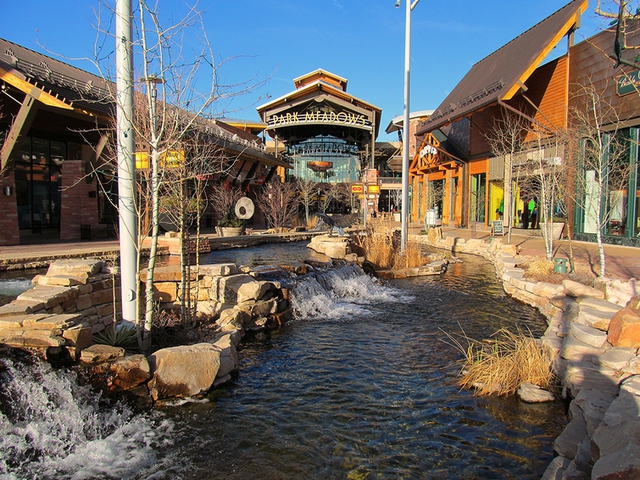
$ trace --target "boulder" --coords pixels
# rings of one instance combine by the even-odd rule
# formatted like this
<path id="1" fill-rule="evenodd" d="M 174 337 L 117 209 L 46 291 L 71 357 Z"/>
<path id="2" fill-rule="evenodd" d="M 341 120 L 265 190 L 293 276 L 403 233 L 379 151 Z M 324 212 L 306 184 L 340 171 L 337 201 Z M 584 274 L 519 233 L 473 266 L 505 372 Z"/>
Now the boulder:
<path id="1" fill-rule="evenodd" d="M 321 253 L 333 259 L 344 259 L 347 254 L 351 253 L 351 247 L 349 238 L 345 237 L 337 237 L 326 235 L 319 235 L 312 238 L 308 247 L 318 253 Z"/>
<path id="2" fill-rule="evenodd" d="M 625 347 L 640 348 L 640 310 L 628 306 L 623 308 L 613 316 L 609 325 L 608 336 L 609 343 L 616 347 Z"/>
<path id="3" fill-rule="evenodd" d="M 554 442 L 554 451 L 558 454 L 569 459 L 573 460 L 577 453 L 580 445 L 587 436 L 586 423 L 583 415 L 577 413 L 560 435 Z"/>
<path id="4" fill-rule="evenodd" d="M 217 325 L 221 327 L 226 327 L 227 332 L 230 326 L 232 330 L 242 330 L 247 322 L 250 320 L 250 315 L 245 311 L 233 308 L 232 308 L 221 311 L 219 319 L 216 322 Z"/>
<path id="5" fill-rule="evenodd" d="M 234 341 L 230 334 L 226 334 L 220 338 L 213 344 L 220 350 L 220 366 L 217 374 L 217 378 L 221 378 L 226 376 L 238 369 L 238 355 Z"/>
<path id="6" fill-rule="evenodd" d="M 275 290 L 275 285 L 269 281 L 253 281 L 255 282 L 245 283 L 239 287 L 237 293 L 237 300 L 238 304 L 260 300 L 271 290 Z"/>
<path id="7" fill-rule="evenodd" d="M 84 363 L 100 363 L 119 358 L 124 356 L 125 352 L 124 348 L 99 344 L 95 344 L 85 349 L 80 353 L 80 361 Z"/>
<path id="8" fill-rule="evenodd" d="M 568 468 L 572 461 L 562 456 L 556 456 L 553 460 L 549 465 L 540 480 L 562 480 L 564 471 Z"/>
<path id="9" fill-rule="evenodd" d="M 213 345 L 208 343 L 202 343 L 193 345 L 173 347 L 159 350 L 148 357 L 149 364 L 153 373 L 153 378 L 148 382 L 149 391 L 154 401 L 161 399 L 173 397 L 188 397 L 208 392 L 213 384 L 217 375 L 220 365 L 220 349 Z"/>
<path id="10" fill-rule="evenodd" d="M 518 397 L 523 401 L 527 403 L 540 403 L 551 402 L 555 400 L 555 397 L 553 393 L 543 389 L 537 385 L 530 383 L 526 382 L 521 384 L 517 392 Z"/>
<path id="11" fill-rule="evenodd" d="M 144 355 L 136 354 L 119 358 L 114 361 L 97 364 L 89 368 L 93 386 L 103 391 L 115 393 L 130 390 L 148 381 L 151 377 L 149 363 Z"/>
<path id="12" fill-rule="evenodd" d="M 605 295 L 602 291 L 596 289 L 568 279 L 564 279 L 562 283 L 566 295 L 571 296 L 575 298 L 584 297 L 590 297 L 600 299 L 604 299 Z"/>
<path id="13" fill-rule="evenodd" d="M 47 276 L 68 276 L 81 278 L 87 275 L 94 275 L 100 272 L 104 266 L 104 262 L 98 259 L 66 259 L 64 260 L 58 260 L 50 264 L 47 272 Z"/>
<path id="14" fill-rule="evenodd" d="M 255 282 L 255 279 L 250 275 L 242 273 L 240 274 L 231 275 L 220 277 L 212 277 L 212 286 L 209 291 L 209 297 L 212 302 L 216 302 L 232 304 L 236 304 L 238 301 L 238 291 L 243 284 Z"/>

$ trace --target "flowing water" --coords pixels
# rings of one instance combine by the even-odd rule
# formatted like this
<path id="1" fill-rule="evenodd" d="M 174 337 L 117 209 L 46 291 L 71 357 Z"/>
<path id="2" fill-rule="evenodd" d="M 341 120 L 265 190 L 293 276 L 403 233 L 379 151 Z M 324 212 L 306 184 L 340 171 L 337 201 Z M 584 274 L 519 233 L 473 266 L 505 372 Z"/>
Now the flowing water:
<path id="1" fill-rule="evenodd" d="M 452 265 L 444 275 L 378 283 L 351 266 L 299 280 L 292 295 L 297 319 L 273 332 L 246 337 L 240 349 L 240 371 L 234 381 L 197 402 L 161 407 L 148 414 L 134 414 L 125 407 L 101 404 L 61 372 L 36 373 L 36 380 L 10 386 L 18 391 L 42 388 L 44 375 L 55 375 L 65 394 L 50 391 L 25 401 L 24 414 L 15 406 L 1 416 L 0 478 L 149 478 L 232 479 L 515 478 L 520 479 L 539 478 L 553 457 L 552 443 L 565 424 L 563 404 L 526 405 L 514 398 L 480 398 L 455 386 L 461 354 L 445 342 L 444 332 L 464 332 L 471 338 L 486 338 L 501 327 L 526 327 L 539 336 L 546 321 L 533 310 L 506 297 L 495 277 L 493 267 L 481 259 L 465 256 L 464 263 Z M 210 262 L 233 261 L 243 264 L 282 263 L 307 254 L 296 244 L 211 253 Z"/>

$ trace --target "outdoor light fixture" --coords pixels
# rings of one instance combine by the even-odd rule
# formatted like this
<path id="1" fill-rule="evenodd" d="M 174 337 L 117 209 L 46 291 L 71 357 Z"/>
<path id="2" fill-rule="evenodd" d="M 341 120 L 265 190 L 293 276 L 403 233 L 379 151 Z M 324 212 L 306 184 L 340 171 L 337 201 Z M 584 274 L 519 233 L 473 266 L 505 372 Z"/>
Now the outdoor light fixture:
<path id="1" fill-rule="evenodd" d="M 397 0 L 395 4 L 395 7 L 398 8 L 400 7 L 401 1 L 402 0 Z"/>

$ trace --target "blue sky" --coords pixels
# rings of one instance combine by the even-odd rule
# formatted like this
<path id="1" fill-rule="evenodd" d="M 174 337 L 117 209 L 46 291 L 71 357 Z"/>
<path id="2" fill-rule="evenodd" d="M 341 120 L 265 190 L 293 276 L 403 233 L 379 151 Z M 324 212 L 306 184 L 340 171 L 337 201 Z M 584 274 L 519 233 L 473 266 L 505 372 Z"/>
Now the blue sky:
<path id="1" fill-rule="evenodd" d="M 255 107 L 294 90 L 292 79 L 321 67 L 349 80 L 348 92 L 381 108 L 383 112 L 380 140 L 397 140 L 396 135 L 385 135 L 384 129 L 392 118 L 403 112 L 404 46 L 404 5 L 394 9 L 395 0 L 201 0 L 197 7 L 203 12 L 204 24 L 218 62 L 227 60 L 219 71 L 220 79 L 228 84 L 245 82 L 253 78 L 266 80 L 264 84 L 250 93 L 236 97 L 224 107 L 230 117 L 258 120 Z M 421 0 L 412 14 L 411 111 L 435 109 L 474 64 L 566 4 L 570 0 L 469 0 L 447 1 Z M 96 38 L 96 10 L 107 11 L 97 0 L 31 0 L 11 1 L 0 1 L 0 18 L 4 19 L 0 36 L 31 49 L 54 56 L 62 56 L 65 61 L 95 73 L 92 63 L 79 59 L 91 56 Z M 158 0 L 158 10 L 166 25 L 186 12 L 186 3 L 178 0 Z M 576 38 L 577 42 L 591 36 L 605 23 L 593 13 L 593 0 L 583 18 L 583 24 Z M 106 0 L 106 5 L 114 5 L 116 0 Z"/>

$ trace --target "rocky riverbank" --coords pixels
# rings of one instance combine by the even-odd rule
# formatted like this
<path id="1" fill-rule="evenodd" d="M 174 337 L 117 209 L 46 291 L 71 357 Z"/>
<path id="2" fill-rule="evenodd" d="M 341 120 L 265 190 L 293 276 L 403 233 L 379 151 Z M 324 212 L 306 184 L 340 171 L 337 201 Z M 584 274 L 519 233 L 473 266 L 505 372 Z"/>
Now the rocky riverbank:
<path id="1" fill-rule="evenodd" d="M 640 361 L 638 351 L 640 344 L 640 288 L 633 279 L 628 282 L 600 278 L 592 288 L 567 279 L 560 285 L 543 282 L 535 282 L 525 279 L 517 246 L 503 243 L 502 239 L 495 238 L 488 242 L 476 239 L 466 240 L 453 237 L 444 238 L 437 227 L 424 235 L 411 236 L 413 240 L 453 252 L 480 255 L 493 263 L 507 293 L 515 298 L 537 308 L 548 319 L 548 328 L 541 340 L 542 345 L 553 355 L 552 369 L 562 383 L 564 396 L 570 400 L 569 423 L 553 445 L 557 456 L 545 472 L 543 479 L 640 479 Z"/>

